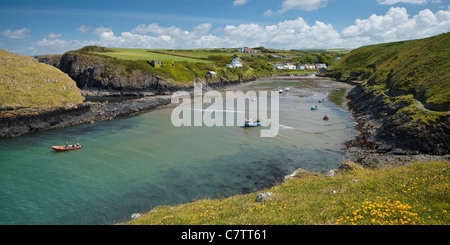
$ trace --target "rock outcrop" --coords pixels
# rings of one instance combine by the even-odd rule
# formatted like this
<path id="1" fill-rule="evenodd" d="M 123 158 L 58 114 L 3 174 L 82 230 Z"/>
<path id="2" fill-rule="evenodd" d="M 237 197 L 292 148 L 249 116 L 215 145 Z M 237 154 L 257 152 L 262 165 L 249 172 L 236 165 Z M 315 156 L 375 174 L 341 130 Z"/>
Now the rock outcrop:
<path id="1" fill-rule="evenodd" d="M 348 105 L 352 111 L 361 133 L 355 140 L 348 142 L 348 147 L 357 147 L 374 153 L 398 155 L 415 155 L 420 154 L 441 155 L 450 154 L 450 114 L 442 114 L 433 120 L 427 121 L 421 121 L 407 113 L 407 111 L 403 109 L 410 105 L 401 103 L 388 103 L 385 95 L 381 95 L 363 85 L 358 85 L 348 93 L 348 97 L 349 101 Z"/>
<path id="2" fill-rule="evenodd" d="M 249 78 L 240 78 L 236 80 L 231 80 L 219 77 L 212 83 L 208 83 L 208 79 L 202 78 L 195 79 L 192 83 L 179 83 L 162 77 L 134 66 L 134 64 L 123 65 L 130 61 L 120 61 L 110 58 L 77 52 L 68 52 L 61 56 L 40 56 L 36 57 L 38 61 L 55 66 L 68 75 L 75 81 L 83 96 L 105 97 L 114 96 L 144 96 L 167 95 L 180 90 L 188 91 L 193 89 L 194 82 L 201 82 L 208 87 L 215 89 L 243 82 L 253 81 L 258 77 L 256 76 Z"/>
<path id="3" fill-rule="evenodd" d="M 35 133 L 47 130 L 71 126 L 86 123 L 93 123 L 97 121 L 108 120 L 136 115 L 143 112 L 171 103 L 170 96 L 156 96 L 114 103 L 83 103 L 68 108 L 64 107 L 50 108 L 23 108 L 19 109 L 15 108 L 4 109 L 0 110 L 0 138 L 8 138 L 20 136 L 26 134 Z"/>
<path id="4" fill-rule="evenodd" d="M 166 80 L 156 75 L 138 70 L 135 70 L 130 73 L 124 72 L 122 67 L 109 64 L 103 58 L 90 55 L 85 55 L 68 52 L 63 55 L 58 64 L 58 68 L 69 75 L 72 79 L 76 81 L 77 85 L 81 90 L 84 96 L 121 96 L 128 95 L 143 96 L 163 94 L 180 89 L 176 86 L 170 85 Z M 41 59 L 40 61 L 46 62 Z"/>

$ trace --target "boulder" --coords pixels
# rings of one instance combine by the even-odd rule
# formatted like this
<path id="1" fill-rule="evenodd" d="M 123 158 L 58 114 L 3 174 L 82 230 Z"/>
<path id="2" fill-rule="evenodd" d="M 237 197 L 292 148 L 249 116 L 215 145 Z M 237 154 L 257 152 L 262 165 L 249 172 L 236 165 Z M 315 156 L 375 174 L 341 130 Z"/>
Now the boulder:
<path id="1" fill-rule="evenodd" d="M 271 200 L 275 194 L 276 193 L 266 192 L 264 193 L 259 193 L 256 200 L 258 202 L 262 202 L 266 200 Z"/>
<path id="2" fill-rule="evenodd" d="M 363 168 L 362 166 L 354 162 L 350 161 L 344 161 L 344 163 L 343 161 L 339 167 L 339 171 L 351 171 Z"/>

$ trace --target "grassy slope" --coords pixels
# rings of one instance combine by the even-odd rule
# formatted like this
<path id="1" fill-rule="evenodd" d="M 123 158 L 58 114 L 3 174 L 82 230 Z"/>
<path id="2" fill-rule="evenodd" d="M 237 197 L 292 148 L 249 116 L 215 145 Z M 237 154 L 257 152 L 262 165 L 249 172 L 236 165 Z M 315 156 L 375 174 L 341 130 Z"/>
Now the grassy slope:
<path id="1" fill-rule="evenodd" d="M 4 50 L 0 50 L 0 106 L 5 107 L 54 107 L 76 103 L 81 103 L 84 99 L 81 94 L 75 83 L 69 76 L 58 69 L 49 65 L 43 64 L 36 61 L 31 57 L 21 56 L 10 53 Z"/>
<path id="2" fill-rule="evenodd" d="M 171 60 L 178 61 L 197 62 L 210 63 L 210 61 L 206 61 L 204 60 L 185 57 L 182 57 L 178 55 L 163 54 L 158 52 L 151 52 L 145 49 L 136 49 L 116 48 L 109 48 L 115 52 L 95 53 L 99 54 L 117 58 L 119 59 L 128 60 Z"/>
<path id="3" fill-rule="evenodd" d="M 410 224 L 443 225 L 450 224 L 450 164 L 443 162 L 429 162 L 425 163 L 413 163 L 408 166 L 394 167 L 383 169 L 368 169 L 353 166 L 352 170 L 339 172 L 335 177 L 325 177 L 321 174 L 305 172 L 301 172 L 281 185 L 272 188 L 264 191 L 275 193 L 273 199 L 262 202 L 256 202 L 257 193 L 253 193 L 215 200 L 205 199 L 186 204 L 171 207 L 167 206 L 160 206 L 144 215 L 140 219 L 128 222 L 125 224 L 167 224 L 171 225 L 210 224 L 216 225 L 227 224 L 259 225 L 274 224 L 291 224 L 308 225 L 323 224 L 327 225 L 338 224 Z"/>
<path id="4" fill-rule="evenodd" d="M 370 85 L 376 85 L 386 89 L 390 89 L 390 93 L 394 95 L 400 95 L 411 94 L 426 104 L 433 106 L 446 105 L 450 104 L 450 32 L 433 37 L 424 39 L 390 43 L 381 44 L 362 47 L 352 51 L 330 67 L 330 71 L 336 78 L 349 76 L 350 72 L 359 72 L 359 78 L 365 80 Z"/>
<path id="5" fill-rule="evenodd" d="M 176 83 L 191 83 L 195 80 L 205 80 L 209 71 L 216 71 L 219 76 L 208 80 L 211 82 L 217 82 L 222 78 L 228 80 L 248 79 L 257 76 L 269 75 L 271 71 L 265 70 L 256 70 L 250 67 L 227 69 L 226 64 L 231 62 L 231 56 L 220 56 L 218 60 L 202 60 L 196 57 L 181 57 L 184 51 L 176 52 L 178 56 L 171 55 L 169 51 L 157 51 L 162 53 L 147 52 L 145 49 L 121 49 L 97 47 L 93 46 L 89 46 L 78 50 L 69 52 L 81 55 L 88 56 L 92 59 L 101 59 L 105 60 L 108 66 L 120 68 L 122 74 L 129 76 L 133 71 L 137 70 L 157 75 L 167 79 L 171 82 Z M 154 68 L 149 63 L 153 54 L 157 55 L 161 58 L 169 58 L 173 60 L 179 58 L 186 61 L 176 61 L 173 66 L 169 67 Z M 208 51 L 200 50 L 199 53 L 203 53 Z"/>

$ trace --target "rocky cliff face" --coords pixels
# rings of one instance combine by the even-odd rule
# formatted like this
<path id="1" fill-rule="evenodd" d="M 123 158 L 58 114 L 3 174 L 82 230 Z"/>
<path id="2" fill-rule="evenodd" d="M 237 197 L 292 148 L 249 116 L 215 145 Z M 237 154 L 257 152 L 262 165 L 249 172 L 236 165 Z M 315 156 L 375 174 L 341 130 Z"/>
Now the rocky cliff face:
<path id="1" fill-rule="evenodd" d="M 168 83 L 165 79 L 153 74 L 148 73 L 138 70 L 133 71 L 131 74 L 124 72 L 123 68 L 119 66 L 112 66 L 100 57 L 89 55 L 85 55 L 68 52 L 64 54 L 57 63 L 54 58 L 44 57 L 38 57 L 39 61 L 53 65 L 69 75 L 77 84 L 84 96 L 112 96 L 131 95 L 142 96 L 162 94 L 179 90 L 181 87 Z"/>
<path id="2" fill-rule="evenodd" d="M 62 71 L 67 74 L 75 81 L 83 96 L 124 96 L 129 95 L 140 96 L 167 95 L 180 90 L 188 91 L 193 89 L 194 82 L 201 82 L 212 88 L 218 88 L 229 85 L 251 81 L 257 79 L 257 76 L 243 79 L 232 80 L 220 77 L 210 84 L 207 78 L 196 79 L 191 83 L 178 83 L 151 73 L 140 68 L 135 64 L 131 64 L 126 61 L 121 62 L 99 56 L 90 54 L 85 54 L 78 52 L 68 52 L 61 56 L 44 56 L 36 57 L 38 61 L 49 64 L 58 68 Z"/>
<path id="3" fill-rule="evenodd" d="M 406 105 L 401 103 L 395 104 L 386 102 L 385 97 L 367 89 L 363 85 L 358 85 L 348 93 L 349 105 L 353 112 L 361 133 L 354 141 L 349 142 L 348 146 L 359 147 L 377 153 L 385 153 L 397 155 L 422 154 L 442 155 L 446 154 L 450 154 L 450 145 L 449 141 L 450 137 L 450 118 L 449 114 L 439 116 L 434 122 L 419 122 L 402 110 Z"/>

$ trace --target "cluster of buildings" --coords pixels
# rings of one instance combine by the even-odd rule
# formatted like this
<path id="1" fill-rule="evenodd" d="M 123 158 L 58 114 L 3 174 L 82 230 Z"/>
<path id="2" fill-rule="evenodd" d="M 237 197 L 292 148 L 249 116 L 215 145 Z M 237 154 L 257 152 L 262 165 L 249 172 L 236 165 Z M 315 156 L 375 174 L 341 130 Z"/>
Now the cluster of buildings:
<path id="1" fill-rule="evenodd" d="M 245 48 L 242 47 L 238 49 L 238 52 L 241 53 L 261 53 L 261 50 L 258 50 L 245 47 Z"/>
<path id="2" fill-rule="evenodd" d="M 327 68 L 327 65 L 325 64 L 300 64 L 296 66 L 291 63 L 283 63 L 281 64 L 275 64 L 274 67 L 276 69 L 283 69 L 296 70 L 294 69 L 303 70 L 307 70 L 318 69 L 318 70 Z"/>

